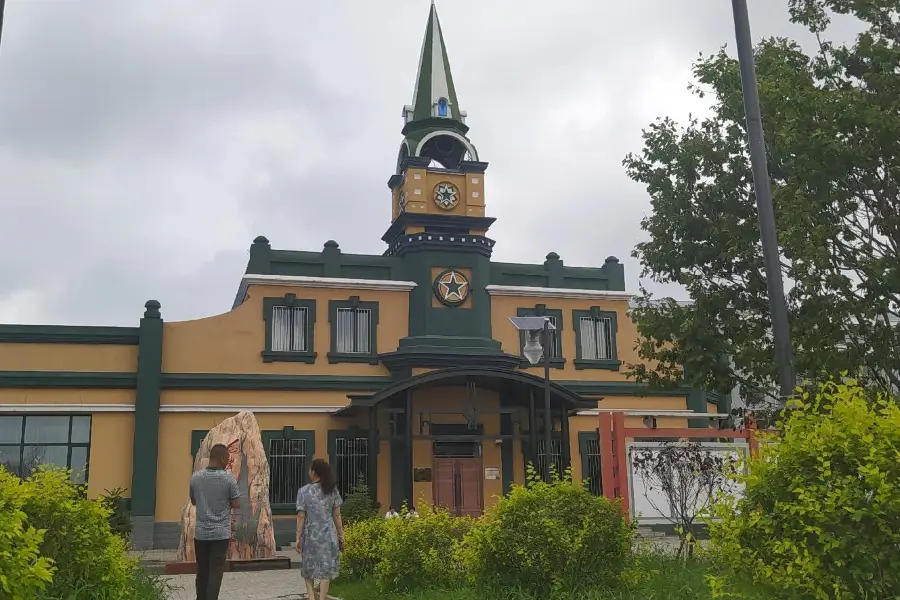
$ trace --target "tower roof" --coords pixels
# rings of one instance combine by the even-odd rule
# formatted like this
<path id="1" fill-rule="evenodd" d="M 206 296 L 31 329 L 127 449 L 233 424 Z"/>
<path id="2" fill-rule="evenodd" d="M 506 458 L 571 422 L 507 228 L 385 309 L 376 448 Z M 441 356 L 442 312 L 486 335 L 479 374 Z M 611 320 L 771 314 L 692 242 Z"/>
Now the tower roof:
<path id="1" fill-rule="evenodd" d="M 466 113 L 460 109 L 451 71 L 447 52 L 436 8 L 432 1 L 420 56 L 412 103 L 404 109 L 404 119 L 407 124 L 427 121 L 435 118 L 446 119 L 464 124 Z"/>

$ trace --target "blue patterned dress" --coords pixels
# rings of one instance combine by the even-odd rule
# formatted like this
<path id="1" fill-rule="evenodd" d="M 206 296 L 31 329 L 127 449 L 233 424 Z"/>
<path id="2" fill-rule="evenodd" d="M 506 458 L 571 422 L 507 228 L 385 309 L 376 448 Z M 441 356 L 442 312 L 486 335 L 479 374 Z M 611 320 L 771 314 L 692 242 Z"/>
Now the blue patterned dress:
<path id="1" fill-rule="evenodd" d="M 326 496 L 317 482 L 303 486 L 298 492 L 296 506 L 297 512 L 305 514 L 301 553 L 301 576 L 307 580 L 333 580 L 339 575 L 340 563 L 340 556 L 338 538 L 333 516 L 333 508 L 342 506 L 342 500 L 336 488 L 331 495 Z"/>

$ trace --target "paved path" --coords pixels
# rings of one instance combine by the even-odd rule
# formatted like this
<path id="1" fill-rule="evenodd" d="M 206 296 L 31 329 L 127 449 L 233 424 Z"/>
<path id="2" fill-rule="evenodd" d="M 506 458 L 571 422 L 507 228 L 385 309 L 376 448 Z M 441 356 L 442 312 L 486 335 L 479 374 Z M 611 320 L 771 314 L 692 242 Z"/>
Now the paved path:
<path id="1" fill-rule="evenodd" d="M 304 588 L 298 570 L 285 570 L 281 571 L 225 573 L 220 594 L 220 600 L 298 600 L 306 598 L 305 590 L 301 593 Z M 174 588 L 169 600 L 195 600 L 194 575 L 180 575 L 166 578 Z"/>

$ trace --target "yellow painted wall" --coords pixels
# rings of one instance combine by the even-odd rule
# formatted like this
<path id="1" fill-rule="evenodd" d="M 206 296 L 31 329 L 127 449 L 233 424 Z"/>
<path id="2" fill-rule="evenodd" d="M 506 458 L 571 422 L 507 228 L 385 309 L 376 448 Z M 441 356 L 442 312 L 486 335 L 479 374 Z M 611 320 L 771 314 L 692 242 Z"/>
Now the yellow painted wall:
<path id="1" fill-rule="evenodd" d="M 0 364 L 5 371 L 66 371 L 89 372 L 135 372 L 137 364 L 137 345 L 77 344 L 7 343 L 0 343 Z"/>
<path id="2" fill-rule="evenodd" d="M 119 488 L 131 490 L 134 422 L 134 413 L 93 413 L 91 425 L 91 443 L 89 461 L 88 494 L 94 498 L 108 490 Z"/>
<path id="3" fill-rule="evenodd" d="M 237 308 L 224 314 L 192 321 L 165 323 L 163 341 L 163 371 L 171 373 L 237 373 L 359 375 L 389 375 L 388 369 L 380 365 L 349 363 L 329 364 L 327 356 L 331 346 L 330 326 L 328 320 L 328 300 L 346 300 L 353 295 L 359 296 L 360 301 L 380 301 L 379 321 L 377 330 L 378 352 L 387 352 L 397 349 L 400 338 L 407 336 L 409 297 L 406 291 L 384 291 L 325 289 L 283 286 L 263 286 L 251 285 L 248 299 Z M 316 300 L 315 350 L 318 354 L 316 364 L 288 362 L 263 363 L 260 353 L 265 347 L 265 322 L 263 316 L 263 297 L 283 297 L 288 293 L 296 294 L 298 299 Z"/>
<path id="4" fill-rule="evenodd" d="M 343 407 L 349 403 L 348 394 L 355 393 L 349 390 L 343 391 L 324 390 L 306 391 L 264 391 L 242 390 L 163 390 L 160 396 L 161 406 L 194 405 L 226 405 L 238 407 L 245 406 L 318 406 Z M 348 425 L 354 421 L 341 418 L 340 422 Z M 358 425 L 365 425 L 361 420 Z"/>
<path id="5" fill-rule="evenodd" d="M 613 381 L 618 382 L 629 381 L 624 372 L 626 363 L 639 363 L 640 361 L 634 347 L 638 337 L 635 323 L 627 316 L 628 304 L 627 300 L 614 300 L 596 299 L 592 300 L 497 296 L 491 298 L 492 322 L 492 333 L 495 339 L 501 342 L 504 351 L 513 354 L 519 354 L 519 336 L 517 330 L 509 323 L 508 317 L 517 315 L 517 308 L 533 307 L 537 304 L 545 304 L 547 308 L 561 310 L 563 314 L 562 345 L 563 357 L 567 359 L 564 369 L 553 369 L 551 375 L 554 379 L 567 380 Z M 618 358 L 623 364 L 623 368 L 619 371 L 599 369 L 576 369 L 574 363 L 576 356 L 576 342 L 572 316 L 572 310 L 587 310 L 592 306 L 598 306 L 602 310 L 616 312 L 618 328 L 617 337 L 617 348 Z M 543 375 L 542 367 L 530 367 L 527 371 L 539 376 Z"/>
<path id="6" fill-rule="evenodd" d="M 124 404 L 133 405 L 135 401 L 135 390 L 116 390 L 100 389 L 96 390 L 78 389 L 42 389 L 20 388 L 0 388 L 0 404 Z"/>

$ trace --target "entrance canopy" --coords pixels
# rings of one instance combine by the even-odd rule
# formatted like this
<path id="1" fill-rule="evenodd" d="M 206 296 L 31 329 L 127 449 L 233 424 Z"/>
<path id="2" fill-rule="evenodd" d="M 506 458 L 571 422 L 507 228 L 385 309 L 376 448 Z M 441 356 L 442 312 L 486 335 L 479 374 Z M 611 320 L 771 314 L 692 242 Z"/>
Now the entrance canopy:
<path id="1" fill-rule="evenodd" d="M 380 403 L 414 388 L 443 387 L 472 383 L 479 388 L 485 389 L 514 391 L 513 397 L 527 399 L 530 393 L 534 393 L 535 401 L 542 404 L 545 383 L 545 379 L 523 371 L 484 367 L 453 367 L 416 375 L 393 384 L 373 394 L 367 395 L 350 395 L 350 404 L 337 412 L 335 416 L 351 416 L 359 412 L 376 406 Z M 576 410 L 596 408 L 596 401 L 585 400 L 579 394 L 551 381 L 551 402 L 555 407 Z"/>

